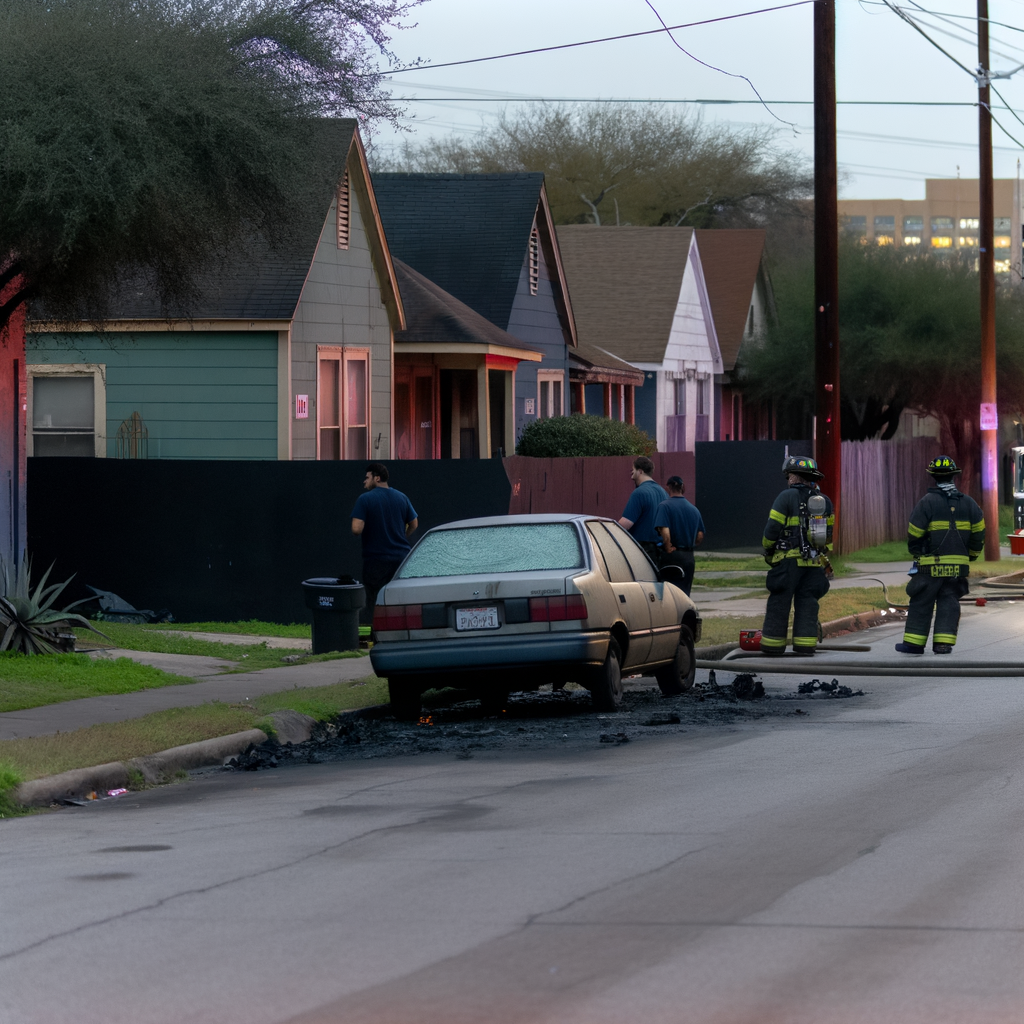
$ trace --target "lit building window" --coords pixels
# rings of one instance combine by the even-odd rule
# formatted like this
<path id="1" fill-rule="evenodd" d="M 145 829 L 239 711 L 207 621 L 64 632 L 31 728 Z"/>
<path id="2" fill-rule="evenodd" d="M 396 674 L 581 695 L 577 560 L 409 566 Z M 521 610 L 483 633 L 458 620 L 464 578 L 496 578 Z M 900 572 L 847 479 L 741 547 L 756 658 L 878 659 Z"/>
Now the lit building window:
<path id="1" fill-rule="evenodd" d="M 958 246 L 962 248 L 972 248 L 978 246 L 978 240 L 977 236 L 958 236 Z"/>
<path id="2" fill-rule="evenodd" d="M 994 260 L 994 267 L 995 273 L 1009 273 L 1011 268 L 1011 260 L 1009 259 Z"/>
<path id="3" fill-rule="evenodd" d="M 994 248 L 1009 248 L 1011 244 L 1011 239 L 1009 235 L 996 235 L 994 239 Z"/>
<path id="4" fill-rule="evenodd" d="M 978 231 L 980 222 L 978 218 L 960 218 L 959 223 L 959 228 L 962 230 L 971 230 Z"/>
<path id="5" fill-rule="evenodd" d="M 894 244 L 894 236 L 891 234 L 876 234 L 875 239 L 878 246 L 888 246 Z"/>
<path id="6" fill-rule="evenodd" d="M 918 235 L 923 231 L 924 225 L 924 220 L 922 216 L 905 216 L 903 219 L 903 232 Z"/>
<path id="7" fill-rule="evenodd" d="M 867 216 L 846 216 L 843 221 L 843 227 L 846 232 L 855 236 L 865 237 L 867 228 Z"/>
<path id="8" fill-rule="evenodd" d="M 919 246 L 922 240 L 920 235 L 904 235 L 903 244 L 907 246 Z"/>
<path id="9" fill-rule="evenodd" d="M 939 249 L 948 248 L 952 247 L 953 238 L 946 236 L 933 236 L 931 239 L 931 247 Z"/>

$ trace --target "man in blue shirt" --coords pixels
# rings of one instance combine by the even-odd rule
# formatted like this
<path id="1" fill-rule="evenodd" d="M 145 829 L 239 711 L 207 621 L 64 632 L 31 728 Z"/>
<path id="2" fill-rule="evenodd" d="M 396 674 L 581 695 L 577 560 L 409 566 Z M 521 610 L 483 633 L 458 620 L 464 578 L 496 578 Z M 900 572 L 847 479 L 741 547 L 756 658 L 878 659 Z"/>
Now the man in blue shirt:
<path id="1" fill-rule="evenodd" d="M 663 554 L 661 565 L 677 565 L 683 570 L 684 578 L 682 588 L 688 596 L 691 590 L 695 566 L 694 548 L 703 542 L 705 529 L 701 514 L 684 496 L 685 487 L 684 482 L 679 476 L 671 476 L 667 482 L 669 498 L 660 504 L 656 513 L 655 526 L 662 539 Z"/>
<path id="2" fill-rule="evenodd" d="M 646 551 L 657 566 L 660 556 L 658 545 L 659 538 L 654 523 L 657 509 L 661 502 L 667 500 L 668 496 L 664 489 L 654 481 L 651 475 L 654 469 L 653 462 L 645 456 L 639 456 L 634 460 L 631 478 L 635 488 L 627 503 L 623 515 L 618 521 Z"/>
<path id="3" fill-rule="evenodd" d="M 372 619 L 378 593 L 393 577 L 399 565 L 411 548 L 408 538 L 418 528 L 418 517 L 408 498 L 401 492 L 389 487 L 388 470 L 382 463 L 371 463 L 366 468 L 363 494 L 358 497 L 352 512 L 351 530 L 353 534 L 361 536 L 363 557 L 363 583 L 366 590 L 368 616 Z"/>

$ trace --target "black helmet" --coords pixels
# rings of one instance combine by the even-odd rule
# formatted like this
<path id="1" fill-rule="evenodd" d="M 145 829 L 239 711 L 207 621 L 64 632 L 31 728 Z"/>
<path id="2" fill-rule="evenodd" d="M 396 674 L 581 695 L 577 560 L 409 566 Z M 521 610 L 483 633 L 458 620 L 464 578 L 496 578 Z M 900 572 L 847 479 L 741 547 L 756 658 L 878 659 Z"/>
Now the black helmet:
<path id="1" fill-rule="evenodd" d="M 932 460 L 928 465 L 927 472 L 934 476 L 949 476 L 962 473 L 962 471 L 950 456 L 940 455 Z"/>
<path id="2" fill-rule="evenodd" d="M 824 474 L 819 470 L 814 459 L 803 456 L 790 456 L 783 462 L 782 475 L 795 474 L 815 480 L 820 480 L 824 478 Z"/>

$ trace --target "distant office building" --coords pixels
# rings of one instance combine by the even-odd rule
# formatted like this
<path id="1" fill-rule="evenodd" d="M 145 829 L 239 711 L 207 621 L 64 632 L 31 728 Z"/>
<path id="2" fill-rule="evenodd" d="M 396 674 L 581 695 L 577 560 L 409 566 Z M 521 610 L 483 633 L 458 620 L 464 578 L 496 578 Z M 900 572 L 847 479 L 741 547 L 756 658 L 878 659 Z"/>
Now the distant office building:
<path id="1" fill-rule="evenodd" d="M 909 247 L 940 253 L 961 252 L 967 255 L 977 255 L 979 243 L 979 183 L 977 179 L 926 179 L 926 196 L 924 200 L 883 199 L 873 200 L 840 200 L 838 205 L 841 226 L 844 231 L 860 238 L 867 244 Z M 995 268 L 997 273 L 1008 273 L 1010 269 L 1014 180 L 997 178 L 994 183 L 994 230 Z"/>

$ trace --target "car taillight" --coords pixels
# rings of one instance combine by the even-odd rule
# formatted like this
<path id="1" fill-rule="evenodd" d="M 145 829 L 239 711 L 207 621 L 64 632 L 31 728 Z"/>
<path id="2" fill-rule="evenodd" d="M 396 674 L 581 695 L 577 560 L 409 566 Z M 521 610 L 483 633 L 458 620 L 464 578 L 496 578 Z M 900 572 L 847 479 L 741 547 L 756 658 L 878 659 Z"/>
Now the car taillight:
<path id="1" fill-rule="evenodd" d="M 588 619 L 588 612 L 586 602 L 582 595 L 561 596 L 534 598 L 530 598 L 530 621 L 535 622 L 575 620 Z"/>
<path id="2" fill-rule="evenodd" d="M 376 605 L 374 612 L 373 627 L 375 632 L 415 629 L 422 629 L 422 604 L 414 605 Z"/>

